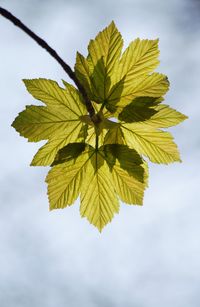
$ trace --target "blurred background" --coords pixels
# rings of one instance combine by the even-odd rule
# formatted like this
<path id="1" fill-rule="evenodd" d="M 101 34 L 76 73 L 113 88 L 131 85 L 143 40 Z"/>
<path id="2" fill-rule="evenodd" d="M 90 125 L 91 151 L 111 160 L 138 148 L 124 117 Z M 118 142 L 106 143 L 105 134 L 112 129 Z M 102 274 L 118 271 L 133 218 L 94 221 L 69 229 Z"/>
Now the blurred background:
<path id="1" fill-rule="evenodd" d="M 152 0 L 81 0 L 34 1 L 20 0 L 0 0 L 0 6 L 9 10 L 49 43 L 69 65 L 74 66 L 77 49 L 86 56 L 88 41 L 113 20 L 121 32 L 126 46 L 136 37 L 153 39 L 160 37 L 161 64 L 157 70 L 167 75 L 171 83 L 170 91 L 166 96 L 166 103 L 189 116 L 189 120 L 174 128 L 169 129 L 173 134 L 180 150 L 183 163 L 176 163 L 169 166 L 150 164 L 149 188 L 146 190 L 143 207 L 129 206 L 122 203 L 120 212 L 101 234 L 84 219 L 80 218 L 78 201 L 72 206 L 63 210 L 49 212 L 44 180 L 49 168 L 41 167 L 29 167 L 32 157 L 43 143 L 29 143 L 17 133 L 11 126 L 12 121 L 25 106 L 36 102 L 26 91 L 21 79 L 42 77 L 56 80 L 60 83 L 61 78 L 71 82 L 56 61 L 25 34 L 8 21 L 0 16 L 0 180 L 0 307 L 23 307 L 27 306 L 60 307 L 65 306 L 100 307 L 161 307 L 200 307 L 200 244 L 199 240 L 200 222 L 200 198 L 199 194 L 200 180 L 199 160 L 200 156 L 199 118 L 200 114 L 199 88 L 200 60 L 200 0 L 170 0 L 166 1 Z"/>

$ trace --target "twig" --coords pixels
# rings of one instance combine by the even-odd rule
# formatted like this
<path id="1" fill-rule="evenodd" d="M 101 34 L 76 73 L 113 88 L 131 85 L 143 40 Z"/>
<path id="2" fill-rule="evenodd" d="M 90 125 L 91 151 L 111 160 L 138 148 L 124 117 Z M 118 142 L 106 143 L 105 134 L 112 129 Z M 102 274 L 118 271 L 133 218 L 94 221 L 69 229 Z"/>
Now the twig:
<path id="1" fill-rule="evenodd" d="M 26 26 L 17 18 L 4 8 L 0 7 L 0 14 L 4 17 L 11 21 L 14 25 L 18 27 L 28 35 L 35 41 L 43 48 L 61 65 L 64 70 L 72 80 L 73 80 L 81 94 L 83 98 L 88 112 L 92 121 L 96 123 L 96 120 L 95 111 L 89 98 L 83 86 L 77 78 L 74 72 L 68 64 L 64 62 L 54 49 L 49 46 L 46 42 L 32 31 Z"/>

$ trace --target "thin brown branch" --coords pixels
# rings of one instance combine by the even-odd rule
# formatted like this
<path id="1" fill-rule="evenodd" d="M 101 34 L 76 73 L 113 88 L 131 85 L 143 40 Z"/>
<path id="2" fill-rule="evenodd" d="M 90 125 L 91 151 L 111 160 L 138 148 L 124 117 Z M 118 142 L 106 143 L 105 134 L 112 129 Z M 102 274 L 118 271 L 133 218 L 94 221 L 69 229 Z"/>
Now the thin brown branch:
<path id="1" fill-rule="evenodd" d="M 95 122 L 96 120 L 95 111 L 89 98 L 83 86 L 77 78 L 74 72 L 68 64 L 64 62 L 54 49 L 49 46 L 46 42 L 32 31 L 17 18 L 4 8 L 0 7 L 0 14 L 7 19 L 11 21 L 14 25 L 18 27 L 23 31 L 35 41 L 43 48 L 61 65 L 64 70 L 72 80 L 73 80 L 81 94 L 85 103 L 88 112 L 90 116 L 92 121 Z"/>

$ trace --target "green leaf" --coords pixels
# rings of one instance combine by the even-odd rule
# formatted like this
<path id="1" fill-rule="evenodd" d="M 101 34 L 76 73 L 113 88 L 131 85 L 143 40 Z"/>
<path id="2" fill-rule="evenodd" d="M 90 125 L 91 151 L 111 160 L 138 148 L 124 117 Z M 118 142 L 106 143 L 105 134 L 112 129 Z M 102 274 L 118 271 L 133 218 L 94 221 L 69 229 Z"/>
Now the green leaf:
<path id="1" fill-rule="evenodd" d="M 91 146 L 95 147 L 96 141 L 96 136 L 95 129 L 93 127 L 89 127 L 88 130 L 88 134 L 86 140 L 85 140 L 87 144 L 91 145 Z M 107 130 L 103 129 L 102 128 L 101 132 L 98 137 L 99 145 L 99 146 L 103 145 L 105 136 L 107 132 Z"/>
<path id="2" fill-rule="evenodd" d="M 109 161 L 109 164 L 115 164 L 116 159 L 118 159 L 122 167 L 123 168 L 127 170 L 131 170 L 131 167 L 137 165 L 139 165 L 143 163 L 143 161 L 141 157 L 135 150 L 130 148 L 126 145 L 120 144 L 107 144 L 105 145 L 104 145 L 102 151 L 103 149 L 104 155 L 105 153 L 106 161 L 108 157 L 108 161 L 111 154 L 111 161 Z"/>
<path id="3" fill-rule="evenodd" d="M 31 164 L 32 165 L 50 165 L 53 161 L 58 150 L 68 144 L 68 143 L 77 141 L 82 128 L 83 128 L 84 123 L 81 122 L 80 117 L 86 114 L 86 109 L 82 101 L 81 95 L 79 93 L 74 87 L 66 83 L 65 82 L 66 89 L 60 88 L 57 83 L 50 80 L 42 79 L 35 79 L 33 80 L 25 80 L 25 83 L 29 92 L 36 98 L 41 100 L 48 106 L 27 106 L 25 110 L 18 115 L 12 125 L 20 134 L 22 136 L 26 137 L 29 141 L 36 142 L 43 140 L 48 140 L 47 144 L 42 147 L 35 156 Z"/>
<path id="4" fill-rule="evenodd" d="M 168 91 L 169 87 L 169 82 L 166 76 L 162 74 L 157 73 L 153 73 L 150 75 L 146 75 L 139 77 L 141 78 L 133 79 L 131 83 L 126 84 L 125 79 L 123 79 L 114 85 L 110 91 L 108 101 L 111 106 L 111 104 L 116 105 L 122 107 L 126 106 L 130 102 L 137 97 L 143 96 L 154 97 L 160 97 L 164 95 Z"/>
<path id="5" fill-rule="evenodd" d="M 117 193 L 122 201 L 128 204 L 133 204 L 142 205 L 143 203 L 143 197 L 145 188 L 145 184 L 139 181 L 133 176 L 132 176 L 125 170 L 120 167 L 119 162 L 118 163 L 117 161 L 112 170 L 112 176 L 115 188 L 116 193 Z"/>
<path id="6" fill-rule="evenodd" d="M 159 55 L 158 44 L 158 40 L 145 40 L 135 39 L 129 46 L 125 51 L 122 56 L 118 64 L 114 74 L 113 81 L 114 85 L 110 91 L 108 100 L 109 104 L 124 106 L 136 97 L 141 96 L 147 96 L 158 97 L 164 95 L 168 89 L 168 82 L 166 76 L 156 73 L 149 75 L 157 66 L 159 63 L 158 57 Z"/>
<path id="7" fill-rule="evenodd" d="M 115 213 L 119 213 L 119 204 L 115 192 L 111 174 L 108 166 L 105 164 L 103 159 L 99 152 L 94 151 L 94 153 L 91 157 L 91 163 L 88 163 L 85 170 L 85 174 L 84 182 L 81 187 L 81 203 L 80 212 L 82 217 L 86 217 L 90 223 L 97 227 L 101 231 L 106 224 L 111 221 Z"/>
<path id="8" fill-rule="evenodd" d="M 134 149 L 131 149 L 124 145 L 113 144 L 111 145 L 107 145 L 103 146 L 103 151 L 107 162 L 112 172 L 113 180 L 115 189 L 121 200 L 127 203 L 132 204 L 142 204 L 144 191 L 147 185 L 148 169 L 146 164 Z"/>
<path id="9" fill-rule="evenodd" d="M 152 107 L 156 106 L 161 103 L 164 99 L 161 97 L 156 97 L 140 96 L 142 97 L 138 97 L 134 99 L 132 103 L 134 103 L 135 106 L 140 107 Z"/>
<path id="10" fill-rule="evenodd" d="M 113 105 L 108 103 L 106 106 L 107 110 L 110 110 L 112 116 L 117 117 L 121 120 L 124 121 L 128 120 L 132 120 L 130 118 L 129 112 L 133 113 L 132 108 L 137 107 L 140 111 L 139 107 L 142 108 L 149 108 L 157 105 L 161 103 L 164 99 L 161 97 L 156 97 L 140 96 L 142 97 L 137 97 L 133 99 L 131 103 L 130 103 L 124 107 L 124 106 Z M 120 113 L 122 113 L 123 111 L 123 114 L 121 118 L 119 118 Z"/>
<path id="11" fill-rule="evenodd" d="M 99 96 L 103 101 L 107 99 L 108 94 L 111 84 L 111 77 L 115 69 L 116 65 L 119 60 L 121 53 L 123 42 L 121 35 L 115 25 L 113 21 L 110 25 L 97 35 L 95 39 L 90 41 L 88 48 L 89 53 L 87 59 L 89 63 L 90 67 L 92 67 L 92 74 L 91 78 L 98 89 Z"/>
<path id="12" fill-rule="evenodd" d="M 104 140 L 104 144 L 125 144 L 125 142 L 123 132 L 121 128 L 121 125 L 119 125 L 114 129 L 112 129 L 108 130 L 108 131 L 105 136 Z"/>
<path id="13" fill-rule="evenodd" d="M 48 185 L 48 193 L 50 205 L 50 210 L 57 209 L 65 208 L 67 206 L 72 205 L 79 195 L 80 192 L 80 188 L 83 183 L 84 178 L 85 174 L 85 166 L 88 162 L 90 158 L 89 153 L 88 149 L 76 159 L 77 160 L 73 159 L 69 160 L 66 162 L 52 167 L 47 176 L 46 181 Z"/>
<path id="14" fill-rule="evenodd" d="M 86 146 L 86 144 L 84 143 L 70 143 L 58 151 L 55 158 L 54 163 L 53 161 L 52 166 L 63 163 L 69 161 L 73 159 L 75 159 L 85 150 Z"/>
<path id="15" fill-rule="evenodd" d="M 32 166 L 47 166 L 52 164 L 58 151 L 69 143 L 77 141 L 83 142 L 83 138 L 81 135 L 80 137 L 83 126 L 83 124 L 79 122 L 76 126 L 72 125 L 71 125 L 69 130 L 67 131 L 67 135 L 60 135 L 50 139 L 45 145 L 40 148 L 34 157 L 31 163 Z"/>
<path id="16" fill-rule="evenodd" d="M 65 106 L 71 114 L 83 114 L 85 111 L 84 100 L 83 102 L 82 97 L 78 91 L 70 84 L 66 82 L 65 83 L 66 88 L 64 89 L 60 87 L 56 81 L 51 80 L 47 79 L 40 78 L 38 79 L 24 79 L 23 81 L 29 93 L 35 98 L 41 101 L 47 105 L 48 106 Z M 75 102 L 79 102 L 78 104 Z"/>
<path id="17" fill-rule="evenodd" d="M 128 146 L 120 144 L 108 144 L 103 146 L 103 150 L 104 156 L 109 165 L 111 169 L 115 166 L 117 160 L 119 163 L 121 168 L 127 171 L 130 176 L 132 176 L 136 177 L 138 181 L 143 182 L 144 182 L 144 170 L 142 166 L 143 162 L 142 158 L 140 156 L 134 149 L 130 149 Z"/>
<path id="18" fill-rule="evenodd" d="M 157 128 L 166 127 L 170 127 L 178 124 L 186 119 L 188 117 L 172 108 L 171 108 L 167 105 L 161 104 L 163 105 L 151 105 L 149 106 L 142 103 L 142 99 L 140 104 L 136 102 L 137 98 L 133 102 L 126 106 L 119 115 L 118 118 L 119 120 L 127 123 L 140 122 L 144 124 L 145 125 L 149 125 Z"/>
<path id="19" fill-rule="evenodd" d="M 138 38 L 131 42 L 128 48 L 124 52 L 119 62 L 116 73 L 116 81 L 122 80 L 125 76 L 125 86 L 130 86 L 134 78 L 135 79 L 151 72 L 158 66 L 159 62 L 158 58 L 159 54 L 158 43 L 158 39 L 154 40 L 141 40 Z"/>
<path id="20" fill-rule="evenodd" d="M 50 204 L 50 210 L 54 209 L 63 208 L 72 204 L 73 204 L 81 192 L 81 203 L 80 210 L 81 216 L 85 217 L 95 226 L 101 231 L 106 224 L 112 220 L 114 213 L 118 213 L 119 209 L 119 205 L 112 182 L 112 176 L 108 166 L 104 162 L 104 160 L 101 154 L 93 148 L 89 146 L 86 147 L 84 152 L 80 150 L 83 145 L 71 144 L 58 154 L 61 159 L 61 164 L 52 167 L 47 176 L 46 181 L 48 184 L 48 193 Z"/>
<path id="21" fill-rule="evenodd" d="M 77 52 L 75 68 L 75 73 L 77 77 L 81 83 L 84 87 L 90 99 L 95 101 L 98 102 L 99 100 L 98 88 L 95 83 L 91 77 L 92 72 L 92 68 L 89 67 L 89 64 L 86 58 L 78 52 Z"/>
<path id="22" fill-rule="evenodd" d="M 111 78 L 115 70 L 115 68 L 118 63 L 121 53 L 123 42 L 121 35 L 115 25 L 113 21 L 112 23 L 101 32 L 97 35 L 95 39 L 90 41 L 88 48 L 89 55 L 86 60 L 80 53 L 77 53 L 76 63 L 75 68 L 75 72 L 78 78 L 84 85 L 91 99 L 98 103 L 102 103 L 106 101 L 110 89 L 112 85 L 111 82 Z"/>
<path id="23" fill-rule="evenodd" d="M 143 123 L 150 125 L 154 127 L 161 128 L 165 128 L 177 125 L 178 124 L 187 119 L 188 117 L 172 108 L 171 108 L 167 105 L 162 104 L 154 107 L 152 108 L 156 111 L 154 115 L 152 116 L 147 120 Z"/>
<path id="24" fill-rule="evenodd" d="M 55 135 L 58 136 L 61 134 L 65 135 L 76 127 L 79 123 L 79 117 L 75 114 L 71 114 L 66 107 L 62 106 L 47 107 L 39 106 L 27 106 L 25 110 L 21 112 L 15 120 L 12 125 L 20 134 L 22 136 L 26 137 L 29 141 L 36 142 L 42 140 L 46 140 L 54 137 Z"/>
<path id="25" fill-rule="evenodd" d="M 131 148 L 134 148 L 138 153 L 146 156 L 153 162 L 158 163 L 162 163 L 166 164 L 177 161 L 181 161 L 177 147 L 175 143 L 173 142 L 173 138 L 169 132 L 166 132 L 143 125 L 138 123 L 123 124 L 121 128 L 123 133 L 126 144 Z"/>
<path id="26" fill-rule="evenodd" d="M 119 115 L 118 118 L 120 121 L 128 123 L 137 122 L 142 122 L 152 118 L 153 115 L 157 113 L 158 112 L 154 109 L 150 107 L 142 106 L 135 105 L 134 100 L 133 102 L 125 107 Z"/>

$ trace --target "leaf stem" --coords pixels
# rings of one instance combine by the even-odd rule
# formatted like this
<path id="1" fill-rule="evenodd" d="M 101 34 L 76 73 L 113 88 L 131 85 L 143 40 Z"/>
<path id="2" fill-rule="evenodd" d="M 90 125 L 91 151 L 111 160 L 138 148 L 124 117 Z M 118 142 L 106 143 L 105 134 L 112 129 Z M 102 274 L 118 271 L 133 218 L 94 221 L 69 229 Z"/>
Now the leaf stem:
<path id="1" fill-rule="evenodd" d="M 96 138 L 95 147 L 96 151 L 98 151 L 99 141 L 99 137 L 97 133 L 96 134 Z"/>
<path id="2" fill-rule="evenodd" d="M 64 62 L 54 49 L 49 46 L 46 42 L 32 31 L 17 18 L 4 8 L 0 7 L 0 14 L 4 17 L 10 21 L 16 26 L 26 33 L 29 36 L 43 48 L 61 65 L 64 70 L 68 75 L 74 82 L 82 95 L 84 101 L 88 112 L 92 121 L 95 123 L 96 121 L 96 116 L 95 111 L 85 89 L 81 83 L 76 76 L 74 72 L 68 64 Z"/>
<path id="3" fill-rule="evenodd" d="M 107 102 L 107 100 L 105 100 L 102 104 L 100 110 L 100 112 L 104 110 L 103 109 L 105 106 Z"/>

